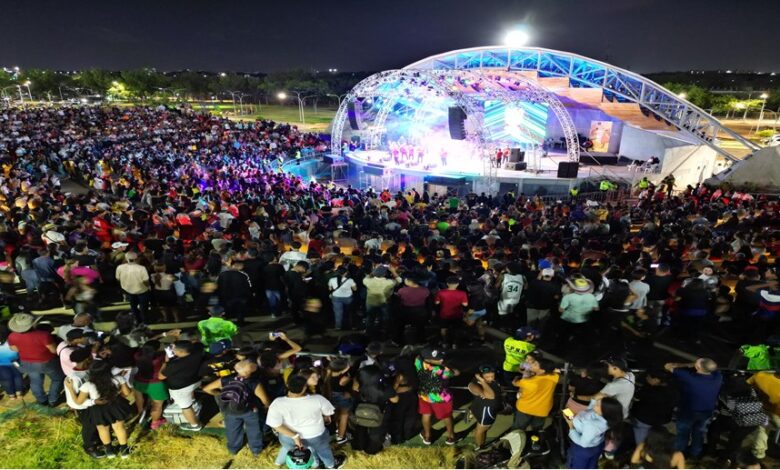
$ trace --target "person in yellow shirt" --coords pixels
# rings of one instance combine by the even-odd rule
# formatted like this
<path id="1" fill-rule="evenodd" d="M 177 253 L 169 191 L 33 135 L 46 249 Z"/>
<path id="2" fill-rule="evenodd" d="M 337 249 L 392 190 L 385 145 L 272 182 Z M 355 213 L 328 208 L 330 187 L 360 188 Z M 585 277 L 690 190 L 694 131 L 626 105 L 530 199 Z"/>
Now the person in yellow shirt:
<path id="1" fill-rule="evenodd" d="M 554 405 L 554 392 L 560 377 L 559 371 L 555 369 L 551 362 L 536 352 L 528 355 L 526 359 L 531 376 L 524 378 L 516 378 L 512 385 L 518 388 L 516 407 L 512 429 L 526 430 L 529 426 L 532 430 L 541 430 Z"/>

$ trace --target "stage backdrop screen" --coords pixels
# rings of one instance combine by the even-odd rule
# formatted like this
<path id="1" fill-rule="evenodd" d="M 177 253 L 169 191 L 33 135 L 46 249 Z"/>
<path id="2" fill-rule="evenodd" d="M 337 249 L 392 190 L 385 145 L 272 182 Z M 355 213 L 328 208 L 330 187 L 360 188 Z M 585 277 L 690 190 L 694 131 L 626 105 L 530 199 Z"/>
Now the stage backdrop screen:
<path id="1" fill-rule="evenodd" d="M 590 150 L 591 152 L 604 153 L 608 152 L 612 129 L 612 121 L 592 121 L 590 129 L 589 138 L 592 142 L 593 146 Z"/>
<path id="2" fill-rule="evenodd" d="M 548 106 L 544 104 L 525 102 L 518 102 L 507 105 L 500 101 L 488 100 L 485 104 L 484 124 L 488 132 L 486 136 L 495 143 L 511 147 L 520 146 L 524 144 L 534 144 L 541 145 L 546 137 Z"/>

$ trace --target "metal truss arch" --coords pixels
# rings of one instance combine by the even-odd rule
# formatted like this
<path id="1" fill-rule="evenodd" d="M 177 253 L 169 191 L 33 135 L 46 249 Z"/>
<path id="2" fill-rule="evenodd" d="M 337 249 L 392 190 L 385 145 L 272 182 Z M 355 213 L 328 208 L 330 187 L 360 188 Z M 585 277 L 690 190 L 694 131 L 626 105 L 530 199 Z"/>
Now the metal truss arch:
<path id="1" fill-rule="evenodd" d="M 707 145 L 728 159 L 733 160 L 738 159 L 718 142 L 719 135 L 726 135 L 736 145 L 751 153 L 761 147 L 724 126 L 705 111 L 658 84 L 640 75 L 604 62 L 579 55 L 550 49 L 529 47 L 517 48 L 502 46 L 487 46 L 457 50 L 431 56 L 403 68 L 410 71 L 501 70 L 507 72 L 535 72 L 538 77 L 568 77 L 570 87 L 601 88 L 604 100 L 638 104 L 642 113 L 664 120 L 684 134 L 703 145 Z"/>

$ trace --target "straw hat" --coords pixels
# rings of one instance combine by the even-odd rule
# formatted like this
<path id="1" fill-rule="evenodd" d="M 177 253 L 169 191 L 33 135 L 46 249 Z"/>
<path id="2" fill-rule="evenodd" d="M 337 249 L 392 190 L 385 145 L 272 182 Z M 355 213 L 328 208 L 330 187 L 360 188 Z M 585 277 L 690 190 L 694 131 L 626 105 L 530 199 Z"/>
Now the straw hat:
<path id="1" fill-rule="evenodd" d="M 591 282 L 587 279 L 582 278 L 578 278 L 569 282 L 571 287 L 575 292 L 582 293 L 586 293 L 592 291 L 592 286 Z"/>
<path id="2" fill-rule="evenodd" d="M 16 313 L 10 320 L 8 324 L 9 329 L 13 332 L 20 333 L 24 333 L 30 330 L 33 326 L 35 322 L 33 315 L 25 313 Z"/>

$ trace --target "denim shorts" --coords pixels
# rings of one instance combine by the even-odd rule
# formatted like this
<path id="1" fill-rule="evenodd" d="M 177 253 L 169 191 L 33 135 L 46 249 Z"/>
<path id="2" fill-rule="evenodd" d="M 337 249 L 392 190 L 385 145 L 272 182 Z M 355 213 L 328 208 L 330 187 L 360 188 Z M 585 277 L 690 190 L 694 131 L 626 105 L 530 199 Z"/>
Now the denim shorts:
<path id="1" fill-rule="evenodd" d="M 331 402 L 335 408 L 340 409 L 344 409 L 351 410 L 353 405 L 353 400 L 351 397 L 347 398 L 344 397 L 343 393 L 335 393 L 331 395 Z"/>

